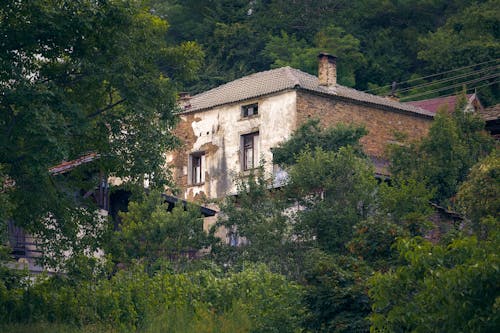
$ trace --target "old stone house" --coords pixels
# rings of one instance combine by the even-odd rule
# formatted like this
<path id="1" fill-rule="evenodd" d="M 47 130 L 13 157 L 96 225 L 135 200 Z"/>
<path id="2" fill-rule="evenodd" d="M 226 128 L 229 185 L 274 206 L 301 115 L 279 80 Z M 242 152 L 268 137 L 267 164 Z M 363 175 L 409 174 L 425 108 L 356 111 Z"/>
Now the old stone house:
<path id="1" fill-rule="evenodd" d="M 383 161 L 386 145 L 393 141 L 395 132 L 405 133 L 411 138 L 418 139 L 425 136 L 433 118 L 433 113 L 413 105 L 405 104 L 390 99 L 369 94 L 337 84 L 336 57 L 326 54 L 319 54 L 319 77 L 288 67 L 279 68 L 246 76 L 210 90 L 191 97 L 184 95 L 180 98 L 181 120 L 175 132 L 184 142 L 183 147 L 167 156 L 167 163 L 172 167 L 174 178 L 181 190 L 180 197 L 187 200 L 219 198 L 236 193 L 235 179 L 249 173 L 262 160 L 267 174 L 276 174 L 280 167 L 272 164 L 272 148 L 289 138 L 295 129 L 310 118 L 319 118 L 323 126 L 330 126 L 340 122 L 347 123 L 364 124 L 370 133 L 361 140 L 365 151 L 376 163 Z"/>

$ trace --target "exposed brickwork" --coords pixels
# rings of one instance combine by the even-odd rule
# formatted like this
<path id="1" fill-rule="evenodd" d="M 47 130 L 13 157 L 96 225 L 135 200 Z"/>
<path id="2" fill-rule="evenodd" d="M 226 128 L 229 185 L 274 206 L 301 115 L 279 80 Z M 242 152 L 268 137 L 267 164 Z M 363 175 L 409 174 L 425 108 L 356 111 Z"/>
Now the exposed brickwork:
<path id="1" fill-rule="evenodd" d="M 394 139 L 394 132 L 407 133 L 409 138 L 417 140 L 426 135 L 430 126 L 432 119 L 399 112 L 380 109 L 370 106 L 361 105 L 354 102 L 337 100 L 331 97 L 325 97 L 298 90 L 297 95 L 297 122 L 298 126 L 311 118 L 318 118 L 324 126 L 330 126 L 341 122 L 348 124 L 364 124 L 369 132 L 369 134 L 360 140 L 367 154 L 372 156 L 383 157 L 388 143 Z"/>
<path id="2" fill-rule="evenodd" d="M 193 114 L 189 115 L 185 116 L 186 119 L 179 122 L 174 131 L 174 135 L 178 137 L 182 142 L 182 147 L 173 152 L 173 159 L 171 163 L 169 163 L 173 172 L 173 178 L 175 183 L 183 193 L 186 189 L 188 184 L 187 174 L 184 174 L 184 169 L 187 168 L 188 158 L 189 152 L 191 148 L 196 140 L 196 136 L 191 125 L 195 121 L 201 120 Z"/>

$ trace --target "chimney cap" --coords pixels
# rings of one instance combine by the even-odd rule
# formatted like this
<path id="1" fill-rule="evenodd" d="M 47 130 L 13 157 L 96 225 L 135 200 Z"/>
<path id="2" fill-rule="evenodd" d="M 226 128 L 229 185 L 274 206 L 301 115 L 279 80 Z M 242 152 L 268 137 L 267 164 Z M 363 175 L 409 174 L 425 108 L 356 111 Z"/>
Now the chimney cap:
<path id="1" fill-rule="evenodd" d="M 337 56 L 330 54 L 326 52 L 320 52 L 318 56 L 318 58 L 321 58 L 326 57 L 330 60 L 336 60 L 337 58 Z"/>
<path id="2" fill-rule="evenodd" d="M 178 94 L 179 100 L 183 100 L 190 99 L 191 97 L 189 92 L 178 92 Z"/>

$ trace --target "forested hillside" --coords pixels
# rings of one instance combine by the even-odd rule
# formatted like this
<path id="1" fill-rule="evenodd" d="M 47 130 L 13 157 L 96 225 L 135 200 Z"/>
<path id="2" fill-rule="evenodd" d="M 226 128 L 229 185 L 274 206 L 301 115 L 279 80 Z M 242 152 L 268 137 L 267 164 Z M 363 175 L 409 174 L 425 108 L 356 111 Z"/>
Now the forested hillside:
<path id="1" fill-rule="evenodd" d="M 251 73 L 288 65 L 316 75 L 316 57 L 319 51 L 326 51 L 339 57 L 339 80 L 341 84 L 378 94 L 387 94 L 393 81 L 399 83 L 400 97 L 407 96 L 407 100 L 431 98 L 440 95 L 449 95 L 461 89 L 462 84 L 467 84 L 468 92 L 477 88 L 483 101 L 488 105 L 497 103 L 500 97 L 499 88 L 500 27 L 498 1 L 442 0 L 413 1 L 409 0 L 362 0 L 356 1 L 334 0 L 290 0 L 252 0 L 151 0 L 151 4 L 157 14 L 165 18 L 171 25 L 167 38 L 171 42 L 196 41 L 205 51 L 205 65 L 199 79 L 184 87 L 193 94 Z M 432 85 L 426 83 L 440 81 Z"/>

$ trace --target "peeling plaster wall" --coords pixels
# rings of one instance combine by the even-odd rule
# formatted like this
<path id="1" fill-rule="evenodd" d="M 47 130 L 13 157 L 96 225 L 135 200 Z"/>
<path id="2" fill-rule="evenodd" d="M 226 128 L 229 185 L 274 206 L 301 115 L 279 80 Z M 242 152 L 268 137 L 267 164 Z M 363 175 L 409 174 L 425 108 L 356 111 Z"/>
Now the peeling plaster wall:
<path id="1" fill-rule="evenodd" d="M 184 143 L 182 148 L 167 156 L 167 162 L 173 169 L 174 178 L 181 191 L 180 197 L 189 200 L 196 200 L 203 201 L 207 198 L 219 198 L 236 193 L 235 179 L 242 174 L 241 155 L 241 136 L 250 133 L 259 132 L 257 151 L 261 159 L 265 160 L 265 173 L 272 174 L 272 154 L 270 149 L 288 138 L 295 128 L 296 124 L 296 91 L 288 91 L 260 98 L 222 106 L 207 110 L 185 114 L 181 117 L 181 121 L 174 132 Z M 205 152 L 205 180 L 203 184 L 195 185 L 190 185 L 188 180 L 189 172 L 189 154 L 199 152 Z M 244 118 L 242 114 L 242 106 L 258 103 L 258 115 Z"/>
<path id="2" fill-rule="evenodd" d="M 265 172 L 270 175 L 273 171 L 271 148 L 288 139 L 297 126 L 312 118 L 320 118 L 323 126 L 332 126 L 339 122 L 360 124 L 364 124 L 370 133 L 360 140 L 367 154 L 384 158 L 386 145 L 393 140 L 395 131 L 406 133 L 413 139 L 419 139 L 427 134 L 432 118 L 426 118 L 406 113 L 389 111 L 349 101 L 343 101 L 301 91 L 291 90 L 259 98 L 221 106 L 198 112 L 187 113 L 181 116 L 181 120 L 174 133 L 184 142 L 183 147 L 167 156 L 167 164 L 172 167 L 174 179 L 181 192 L 178 196 L 190 201 L 206 202 L 206 199 L 215 199 L 236 193 L 235 180 L 242 175 L 241 150 L 241 136 L 250 133 L 259 132 L 259 137 L 257 151 L 261 159 L 265 160 Z M 204 183 L 195 185 L 189 184 L 189 158 L 191 153 L 205 152 Z M 258 103 L 258 116 L 242 117 L 242 106 Z"/>

